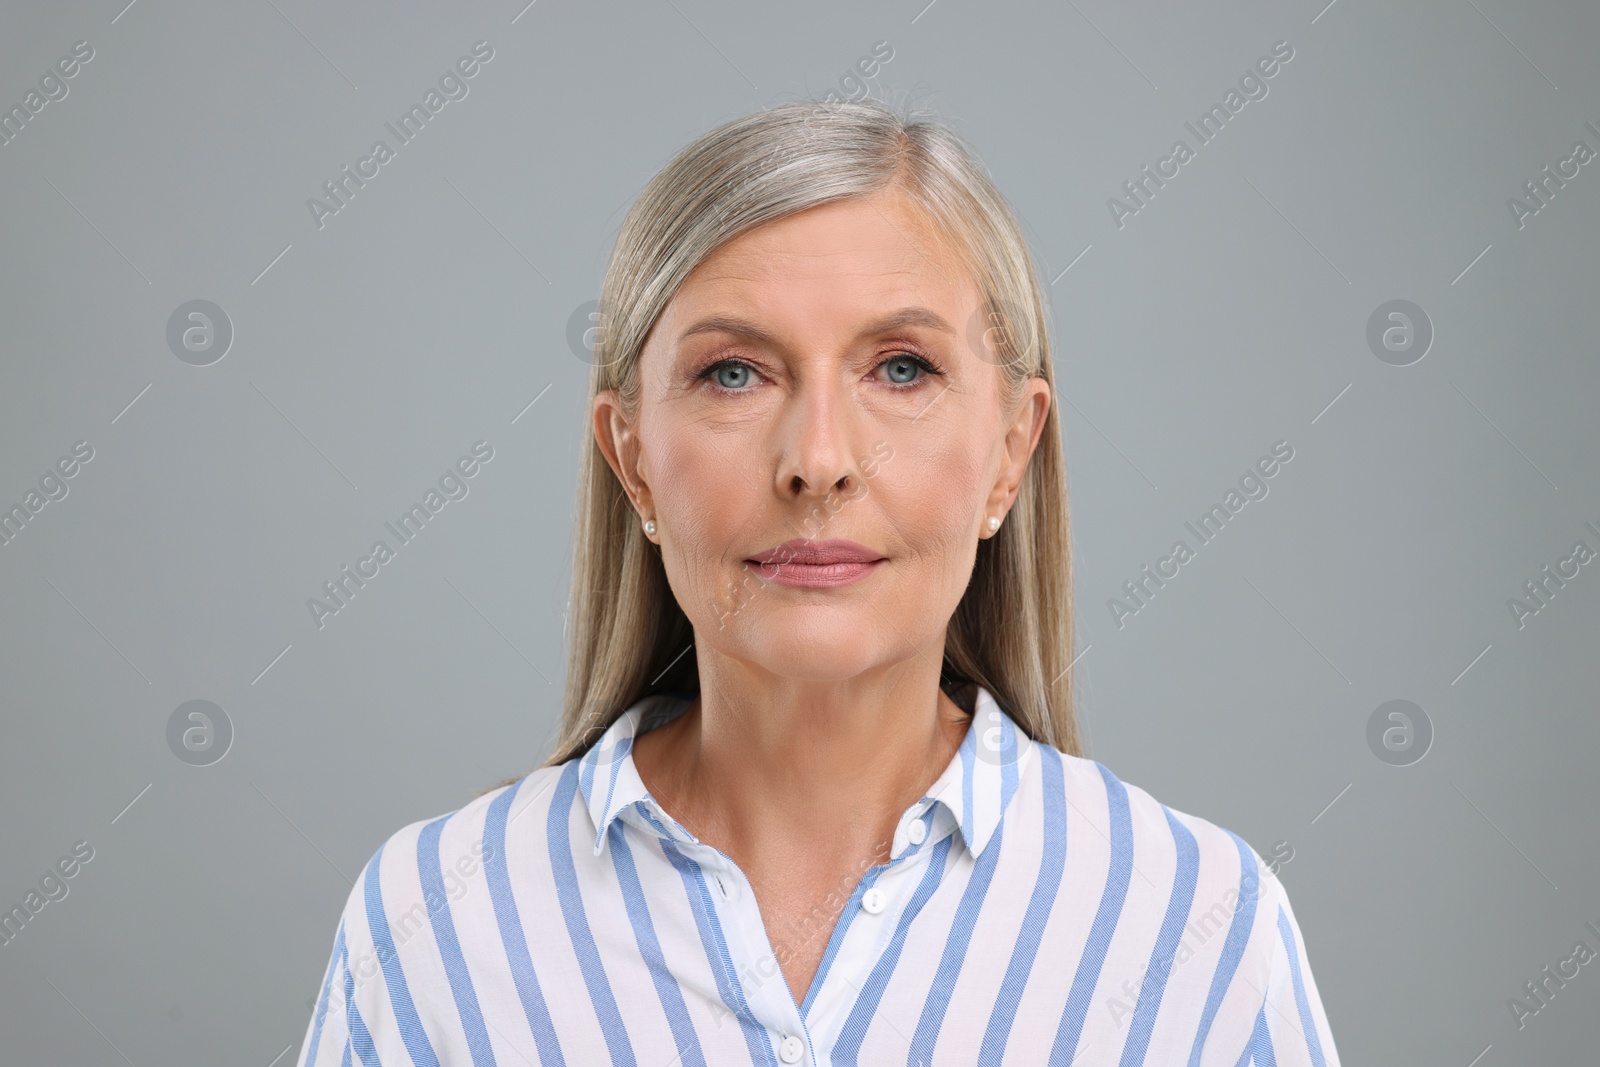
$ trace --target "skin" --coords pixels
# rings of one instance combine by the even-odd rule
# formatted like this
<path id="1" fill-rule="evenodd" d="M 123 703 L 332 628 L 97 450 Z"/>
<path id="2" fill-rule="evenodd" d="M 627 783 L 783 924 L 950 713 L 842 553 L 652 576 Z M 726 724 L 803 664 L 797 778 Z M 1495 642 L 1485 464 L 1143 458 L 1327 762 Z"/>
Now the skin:
<path id="1" fill-rule="evenodd" d="M 641 400 L 631 418 L 611 390 L 598 395 L 592 413 L 596 440 L 641 517 L 653 519 L 669 585 L 694 627 L 701 694 L 681 716 L 635 741 L 636 770 L 658 803 L 698 839 L 724 852 L 747 878 L 789 991 L 802 1003 L 843 905 L 866 869 L 887 860 L 895 826 L 952 761 L 971 720 L 938 686 L 947 626 L 968 582 L 988 517 L 1008 514 L 1049 412 L 1049 384 L 1032 377 L 1012 407 L 1002 409 L 1002 372 L 980 326 L 980 289 L 964 261 L 896 188 L 865 198 L 824 205 L 763 225 L 724 244 L 689 275 L 654 325 L 640 354 Z M 790 588 L 760 578 L 748 557 L 795 537 L 856 540 L 888 560 L 849 586 Z M 882 318 L 909 306 L 927 309 L 950 325 L 874 328 Z M 763 340 L 726 328 L 687 332 L 711 316 L 745 320 L 767 335 Z M 943 374 L 930 373 L 909 356 L 922 356 Z"/>

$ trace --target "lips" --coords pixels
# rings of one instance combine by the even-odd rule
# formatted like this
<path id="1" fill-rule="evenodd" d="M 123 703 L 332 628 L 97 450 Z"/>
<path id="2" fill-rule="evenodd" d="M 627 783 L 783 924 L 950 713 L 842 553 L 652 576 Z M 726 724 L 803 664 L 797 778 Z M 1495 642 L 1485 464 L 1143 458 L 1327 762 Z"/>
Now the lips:
<path id="1" fill-rule="evenodd" d="M 882 554 L 850 540 L 813 541 L 804 539 L 793 539 L 750 557 L 749 562 L 770 565 L 785 565 L 794 564 L 810 566 L 837 564 L 862 564 L 875 562 L 885 558 Z"/>
<path id="2" fill-rule="evenodd" d="M 846 540 L 813 541 L 802 539 L 794 539 L 757 554 L 748 560 L 762 577 L 781 585 L 804 588 L 825 588 L 847 585 L 871 573 L 888 561 L 881 554 L 855 542 Z"/>

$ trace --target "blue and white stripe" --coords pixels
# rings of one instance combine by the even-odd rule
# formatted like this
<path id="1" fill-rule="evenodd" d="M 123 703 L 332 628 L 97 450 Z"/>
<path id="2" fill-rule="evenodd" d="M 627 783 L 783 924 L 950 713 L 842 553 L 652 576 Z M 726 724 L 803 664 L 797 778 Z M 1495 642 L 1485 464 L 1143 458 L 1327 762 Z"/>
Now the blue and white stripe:
<path id="1" fill-rule="evenodd" d="M 833 929 L 813 984 L 799 1004 L 783 979 L 747 880 L 727 856 L 694 838 L 649 796 L 632 762 L 633 739 L 685 709 L 684 695 L 655 695 L 630 707 L 581 759 L 537 771 L 454 812 L 402 828 L 373 855 L 347 901 L 299 1061 L 300 1067 L 569 1064 L 707 1067 L 855 1064 L 1254 1067 L 1339 1067 L 1337 1053 L 1288 896 L 1251 847 L 1229 831 L 1165 806 L 1095 762 L 1033 742 L 981 688 L 968 735 L 942 775 L 897 824 L 888 861 L 863 871 Z M 875 914 L 862 905 L 867 889 L 883 890 L 889 903 Z"/>

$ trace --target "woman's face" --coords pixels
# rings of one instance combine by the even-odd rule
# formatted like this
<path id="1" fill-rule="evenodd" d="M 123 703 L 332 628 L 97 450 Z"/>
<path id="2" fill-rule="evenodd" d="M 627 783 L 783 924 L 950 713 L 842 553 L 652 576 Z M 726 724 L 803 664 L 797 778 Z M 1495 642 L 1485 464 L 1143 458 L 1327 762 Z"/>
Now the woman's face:
<path id="1" fill-rule="evenodd" d="M 598 441 L 643 518 L 653 518 L 670 587 L 694 627 L 702 665 L 714 652 L 775 675 L 810 681 L 843 681 L 920 656 L 937 672 L 947 624 L 964 592 L 990 515 L 1005 519 L 1050 405 L 1047 383 L 1034 377 L 1012 409 L 1002 411 L 1003 371 L 986 332 L 976 282 L 964 264 L 897 190 L 824 205 L 757 228 L 726 243 L 690 274 L 653 326 L 640 356 L 640 407 L 629 423 L 611 392 L 598 397 L 594 414 Z M 813 564 L 796 541 L 821 548 Z"/>

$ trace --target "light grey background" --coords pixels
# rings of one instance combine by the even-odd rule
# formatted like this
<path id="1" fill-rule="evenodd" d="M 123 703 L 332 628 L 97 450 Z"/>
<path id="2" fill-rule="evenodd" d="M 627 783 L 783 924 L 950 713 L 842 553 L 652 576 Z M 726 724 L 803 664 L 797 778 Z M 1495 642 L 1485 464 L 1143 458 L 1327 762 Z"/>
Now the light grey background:
<path id="1" fill-rule="evenodd" d="M 0 905 L 12 906 L 80 839 L 95 855 L 0 954 L 0 1060 L 89 1064 L 293 1063 L 351 880 L 385 836 L 540 762 L 558 716 L 575 471 L 588 368 L 566 344 L 569 316 L 596 293 L 615 227 L 644 181 L 688 140 L 734 115 L 830 90 L 881 39 L 895 52 L 870 85 L 880 99 L 911 92 L 969 139 L 1019 213 L 1049 286 L 1071 479 L 1081 715 L 1091 755 L 1170 805 L 1234 829 L 1264 854 L 1292 847 L 1283 871 L 1345 1064 L 1566 1065 L 1594 1055 L 1600 962 L 1586 967 L 1519 1031 L 1506 1002 L 1600 923 L 1594 564 L 1520 627 L 1506 603 L 1600 525 L 1595 421 L 1600 162 L 1588 164 L 1520 229 L 1506 202 L 1581 139 L 1600 151 L 1599 15 L 1591 5 L 1471 0 L 1115 4 L 596 3 L 316 4 L 308 1 L 9 4 L 0 13 L 0 105 L 11 107 L 80 39 L 95 56 L 0 154 L 0 504 L 9 507 L 81 439 L 95 456 L 0 554 Z M 320 630 L 305 605 L 481 438 L 496 450 L 469 488 Z M 1119 229 L 1106 204 L 1281 39 L 1295 50 L 1268 88 Z M 305 206 L 480 39 L 495 58 L 322 229 Z M 1281 439 L 1295 458 L 1121 629 L 1106 604 Z M 1436 333 L 1424 359 L 1396 368 L 1368 348 L 1367 318 L 1392 298 L 1420 304 Z M 219 304 L 236 333 L 224 359 L 196 368 L 168 349 L 167 318 L 192 298 Z M 1420 763 L 1387 766 L 1366 743 L 1368 717 L 1393 698 L 1420 705 L 1436 735 Z M 196 698 L 220 705 L 236 734 L 220 763 L 191 767 L 168 749 L 168 718 Z"/>

